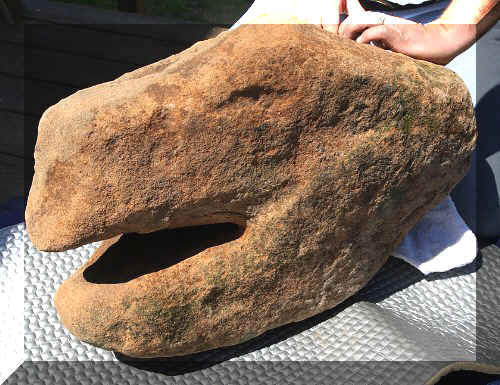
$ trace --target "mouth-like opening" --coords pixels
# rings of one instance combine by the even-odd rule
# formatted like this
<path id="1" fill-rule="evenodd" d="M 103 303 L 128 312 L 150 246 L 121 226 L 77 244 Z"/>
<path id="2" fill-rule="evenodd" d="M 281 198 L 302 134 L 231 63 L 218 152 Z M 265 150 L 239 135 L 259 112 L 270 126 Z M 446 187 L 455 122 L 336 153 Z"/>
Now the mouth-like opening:
<path id="1" fill-rule="evenodd" d="M 97 261 L 85 269 L 83 275 L 86 281 L 97 284 L 111 284 L 124 283 L 144 275 L 165 269 L 199 253 L 208 248 L 220 245 L 238 239 L 243 233 L 245 229 L 233 223 L 222 223 L 205 225 L 163 230 L 147 234 L 132 233 L 123 235 L 115 244 L 111 245 Z"/>

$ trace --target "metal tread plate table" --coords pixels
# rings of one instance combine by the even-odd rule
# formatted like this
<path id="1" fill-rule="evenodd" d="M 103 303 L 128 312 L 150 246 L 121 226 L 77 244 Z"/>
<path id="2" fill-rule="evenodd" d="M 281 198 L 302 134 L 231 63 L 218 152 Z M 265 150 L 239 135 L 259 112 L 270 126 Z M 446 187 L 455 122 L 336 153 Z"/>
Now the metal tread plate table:
<path id="1" fill-rule="evenodd" d="M 38 251 L 30 241 L 23 223 L 0 230 L 0 249 L 2 264 L 0 279 L 3 296 L 7 298 L 6 309 L 14 309 L 20 293 L 24 292 L 24 314 L 2 315 L 3 333 L 15 342 L 16 327 L 15 320 L 24 318 L 24 364 L 7 379 L 6 384 L 124 384 L 165 384 L 287 383 L 400 384 L 425 384 L 433 381 L 446 371 L 455 368 L 478 368 L 487 371 L 495 371 L 494 364 L 500 362 L 500 352 L 495 347 L 500 346 L 500 320 L 494 309 L 500 308 L 500 249 L 493 245 L 483 248 L 474 264 L 451 272 L 426 276 L 402 261 L 391 258 L 369 284 L 356 295 L 337 307 L 301 322 L 286 325 L 239 345 L 183 357 L 155 360 L 124 362 L 122 357 L 79 341 L 68 333 L 59 322 L 53 303 L 54 293 L 63 280 L 88 259 L 99 243 L 90 244 L 70 251 L 50 253 Z M 2 345 L 3 354 L 10 355 L 19 347 Z M 24 282 L 18 277 L 24 271 Z"/>

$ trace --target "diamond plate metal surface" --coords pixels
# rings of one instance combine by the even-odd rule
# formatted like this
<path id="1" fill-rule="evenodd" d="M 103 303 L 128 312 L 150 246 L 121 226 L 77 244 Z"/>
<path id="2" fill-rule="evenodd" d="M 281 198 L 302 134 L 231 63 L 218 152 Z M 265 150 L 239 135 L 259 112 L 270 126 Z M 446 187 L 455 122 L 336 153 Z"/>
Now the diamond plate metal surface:
<path id="1" fill-rule="evenodd" d="M 391 360 L 439 360 L 444 361 L 475 360 L 475 272 L 442 278 L 438 274 L 427 280 L 415 269 L 403 262 L 391 260 L 365 289 L 359 293 L 349 307 L 339 312 L 335 309 L 308 320 L 276 329 L 267 336 L 268 340 L 278 340 L 257 350 L 250 343 L 235 360 L 299 360 L 314 361 L 329 360 L 338 361 Z M 99 243 L 90 244 L 70 251 L 49 253 L 38 251 L 27 238 L 23 227 L 18 227 L 19 238 L 25 238 L 25 358 L 34 361 L 107 361 L 115 359 L 112 353 L 78 341 L 63 328 L 58 319 L 53 302 L 55 291 L 64 280 L 88 259 Z M 255 347 L 263 342 L 257 337 Z M 13 253 L 19 252 L 15 247 Z"/>
<path id="2" fill-rule="evenodd" d="M 278 378 L 295 383 L 332 383 L 333 379 L 343 378 L 342 383 L 362 384 L 369 383 L 424 383 L 435 373 L 450 362 L 476 360 L 476 264 L 450 272 L 424 277 L 422 273 L 402 261 L 392 258 L 363 290 L 343 304 L 309 319 L 278 328 L 243 344 L 184 357 L 127 363 L 119 362 L 113 353 L 82 343 L 68 333 L 59 322 L 53 303 L 53 296 L 59 285 L 74 271 L 88 259 L 99 243 L 94 243 L 70 251 L 54 253 L 39 252 L 30 242 L 23 224 L 3 229 L 0 233 L 2 261 L 24 261 L 25 280 L 24 299 L 24 338 L 26 363 L 10 377 L 7 383 L 26 383 L 28 377 L 35 375 L 40 384 L 64 383 L 149 384 L 165 383 L 196 384 L 221 383 L 244 383 L 276 383 Z M 493 270 L 500 271 L 500 258 L 491 262 Z M 491 292 L 489 300 L 498 303 L 498 295 Z M 489 360 L 499 358 L 491 351 Z M 490 331 L 489 339 L 499 337 Z"/>
<path id="3" fill-rule="evenodd" d="M 1 306 L 0 315 L 0 383 L 10 375 L 23 361 L 23 331 L 22 327 L 23 313 L 23 261 L 24 243 L 27 237 L 22 225 L 16 225 L 4 229 L 0 229 L 0 302 Z"/>

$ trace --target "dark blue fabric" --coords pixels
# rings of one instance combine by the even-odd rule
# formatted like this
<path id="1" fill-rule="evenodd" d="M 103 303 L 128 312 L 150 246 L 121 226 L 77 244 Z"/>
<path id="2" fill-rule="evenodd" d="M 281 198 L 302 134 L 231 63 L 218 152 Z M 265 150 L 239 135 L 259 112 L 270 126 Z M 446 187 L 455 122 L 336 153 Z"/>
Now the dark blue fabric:
<path id="1" fill-rule="evenodd" d="M 500 241 L 500 23 L 498 23 L 483 36 L 476 45 L 476 95 L 477 99 L 476 110 L 476 115 L 478 131 L 478 139 L 471 169 L 469 173 L 456 187 L 452 194 L 458 210 L 466 222 L 480 239 Z"/>
<path id="2" fill-rule="evenodd" d="M 498 23 L 476 43 L 476 78 L 475 91 L 477 102 L 475 107 L 478 131 L 478 139 L 475 153 L 473 154 L 471 169 L 464 179 L 458 184 L 451 194 L 458 211 L 467 224 L 480 239 L 500 241 L 500 76 L 500 23 Z M 437 18 L 450 2 L 443 1 L 438 3 L 420 7 L 416 9 L 390 12 L 395 16 L 404 17 L 422 23 L 427 23 Z"/>
<path id="3" fill-rule="evenodd" d="M 490 78 L 494 87 L 481 97 L 476 106 L 476 115 L 478 131 L 478 138 L 476 150 L 474 154 L 471 169 L 464 179 L 458 184 L 451 194 L 459 212 L 472 230 L 480 238 L 493 240 L 500 238 L 500 112 L 500 67 L 498 73 Z M 494 59 L 500 64 L 500 28 L 499 26 L 497 40 L 499 51 Z M 482 61 L 487 58 L 477 58 Z"/>
<path id="4" fill-rule="evenodd" d="M 23 197 L 18 197 L 20 198 L 15 198 L 8 201 L 6 205 L 0 207 L 0 228 L 6 227 L 15 224 L 25 221 L 24 220 L 25 203 Z"/>
<path id="5" fill-rule="evenodd" d="M 449 4 L 451 0 L 444 0 L 438 2 L 419 6 L 415 8 L 383 12 L 385 13 L 404 18 L 412 20 L 419 23 L 428 23 L 436 19 L 441 15 L 443 11 Z"/>

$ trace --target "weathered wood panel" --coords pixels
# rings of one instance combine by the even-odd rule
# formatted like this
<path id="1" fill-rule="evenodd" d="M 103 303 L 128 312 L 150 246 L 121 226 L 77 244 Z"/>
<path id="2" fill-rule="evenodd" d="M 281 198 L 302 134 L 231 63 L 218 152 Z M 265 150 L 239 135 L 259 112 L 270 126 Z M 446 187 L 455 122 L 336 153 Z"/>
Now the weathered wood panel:
<path id="1" fill-rule="evenodd" d="M 0 110 L 14 111 L 20 113 L 24 112 L 24 79 L 20 77 L 13 76 L 0 73 Z"/>
<path id="2" fill-rule="evenodd" d="M 77 87 L 72 87 L 48 82 L 29 79 L 25 79 L 25 100 L 24 107 L 25 113 L 39 118 L 45 110 L 53 104 L 77 91 Z"/>
<path id="3" fill-rule="evenodd" d="M 22 44 L 0 42 L 0 50 L 2 57 L 0 61 L 0 73 L 1 73 L 23 77 L 24 75 L 24 48 Z"/>
<path id="4" fill-rule="evenodd" d="M 132 36 L 141 36 L 165 41 L 181 43 L 190 45 L 197 41 L 206 39 L 214 36 L 226 29 L 230 25 L 216 25 L 195 23 L 167 16 L 153 16 L 116 11 L 74 4 L 43 0 L 22 0 L 25 18 L 61 24 L 79 24 L 95 30 L 110 31 Z"/>
<path id="5" fill-rule="evenodd" d="M 33 157 L 34 141 L 34 137 L 36 140 L 36 133 L 38 122 L 38 120 L 32 117 L 4 111 L 0 111 L 0 153 L 15 155 L 21 157 Z"/>
<path id="6" fill-rule="evenodd" d="M 24 31 L 25 33 L 24 25 L 14 25 L 0 24 L 0 41 L 10 42 L 23 44 L 24 40 Z"/>
<path id="7" fill-rule="evenodd" d="M 27 40 L 27 44 L 33 47 L 57 50 L 58 52 L 72 53 L 79 56 L 86 55 L 91 57 L 141 65 L 149 64 L 169 56 L 184 49 L 186 44 L 172 42 L 167 40 L 159 40 L 148 37 L 129 35 L 98 30 L 76 25 L 37 25 L 28 27 L 31 32 Z"/>
<path id="8" fill-rule="evenodd" d="M 63 3 L 54 1 L 42 0 L 21 0 L 24 11 L 24 18 L 38 19 L 63 23 L 101 24 L 111 23 L 118 24 L 134 24 L 138 23 L 149 24 L 183 22 L 173 18 L 140 15 L 132 13 L 115 11 L 76 4 Z"/>
<path id="9" fill-rule="evenodd" d="M 137 64 L 124 63 L 95 58 L 83 55 L 78 55 L 55 51 L 55 50 L 31 48 L 26 51 L 26 77 L 29 79 L 37 79 L 79 89 L 89 87 L 101 83 L 113 80 L 124 73 L 129 72 L 139 67 Z"/>
<path id="10" fill-rule="evenodd" d="M 23 196 L 24 190 L 24 159 L 0 153 L 0 181 L 2 182 L 2 186 L 0 189 L 0 206 L 3 205 L 13 198 Z"/>

